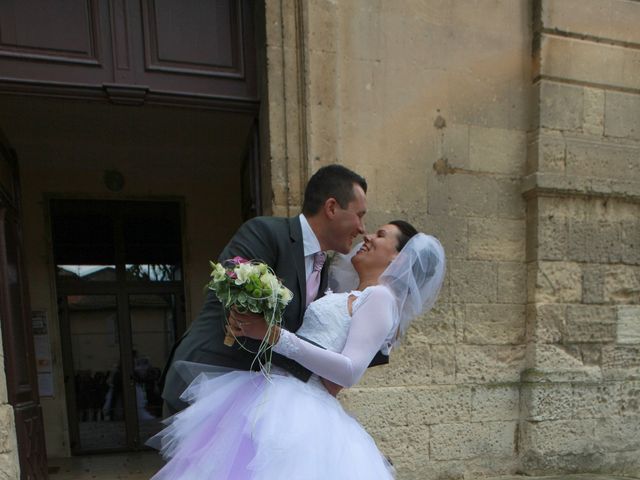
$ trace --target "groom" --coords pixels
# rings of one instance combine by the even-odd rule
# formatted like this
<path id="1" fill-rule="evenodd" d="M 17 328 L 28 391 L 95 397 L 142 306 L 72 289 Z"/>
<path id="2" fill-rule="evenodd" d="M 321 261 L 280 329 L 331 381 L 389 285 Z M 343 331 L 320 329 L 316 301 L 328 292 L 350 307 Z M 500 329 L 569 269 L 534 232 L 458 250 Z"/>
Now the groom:
<path id="1" fill-rule="evenodd" d="M 219 256 L 220 262 L 237 256 L 263 261 L 272 267 L 275 273 L 294 294 L 293 299 L 286 308 L 283 317 L 283 327 L 294 332 L 301 326 L 306 305 L 323 294 L 327 285 L 327 264 L 323 265 L 325 251 L 332 250 L 342 253 L 349 253 L 353 239 L 365 232 L 363 218 L 366 212 L 366 197 L 367 183 L 363 177 L 340 165 L 329 165 L 318 170 L 310 179 L 305 190 L 302 214 L 291 218 L 269 217 L 256 217 L 243 224 Z M 224 309 L 213 292 L 209 291 L 202 311 L 174 348 L 168 364 L 162 396 L 168 413 L 172 414 L 188 406 L 178 398 L 187 386 L 174 367 L 176 361 L 181 360 L 246 370 L 253 368 L 254 355 L 241 347 L 240 340 L 249 351 L 257 351 L 258 341 L 242 338 L 231 347 L 224 345 L 226 318 Z M 305 382 L 312 374 L 299 364 L 274 353 L 271 361 Z M 387 363 L 384 358 L 374 363 Z"/>

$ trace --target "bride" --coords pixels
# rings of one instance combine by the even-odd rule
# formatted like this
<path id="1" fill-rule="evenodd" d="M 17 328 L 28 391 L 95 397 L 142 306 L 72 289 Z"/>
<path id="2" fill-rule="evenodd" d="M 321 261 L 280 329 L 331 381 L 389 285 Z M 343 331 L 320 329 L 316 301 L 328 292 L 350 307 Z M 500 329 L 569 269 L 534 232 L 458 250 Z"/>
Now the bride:
<path id="1" fill-rule="evenodd" d="M 303 479 L 393 479 L 392 469 L 361 425 L 343 409 L 338 400 L 324 387 L 323 379 L 345 387 L 356 385 L 374 356 L 380 349 L 388 352 L 405 333 L 412 319 L 431 308 L 435 302 L 444 277 L 445 267 L 444 251 L 436 238 L 417 232 L 411 225 L 402 221 L 394 221 L 379 228 L 375 234 L 365 236 L 363 244 L 351 260 L 359 279 L 357 287 L 349 292 L 328 294 L 312 303 L 306 311 L 303 324 L 296 334 L 278 328 L 269 339 L 274 351 L 296 361 L 315 373 L 306 384 L 274 366 L 268 377 L 256 372 L 238 371 L 200 373 L 180 398 L 192 405 L 167 420 L 168 426 L 149 441 L 169 461 L 151 480 L 206 479 L 260 480 Z M 235 334 L 257 339 L 264 338 L 267 326 L 262 317 L 242 317 Z"/>

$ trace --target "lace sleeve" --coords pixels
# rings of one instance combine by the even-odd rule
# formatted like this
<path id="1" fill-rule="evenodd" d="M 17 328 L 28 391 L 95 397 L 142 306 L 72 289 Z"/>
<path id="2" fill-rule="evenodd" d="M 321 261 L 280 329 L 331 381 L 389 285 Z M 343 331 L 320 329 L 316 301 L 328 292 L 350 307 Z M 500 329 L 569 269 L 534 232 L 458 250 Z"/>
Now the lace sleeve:
<path id="1" fill-rule="evenodd" d="M 391 293 L 386 287 L 376 286 L 363 298 L 354 303 L 351 324 L 343 351 L 339 353 L 325 350 L 301 339 L 288 331 L 282 330 L 280 338 L 274 347 L 274 351 L 294 360 L 320 376 L 344 387 L 349 387 L 355 385 L 365 372 L 367 367 L 384 342 L 394 324 L 395 302 Z"/>

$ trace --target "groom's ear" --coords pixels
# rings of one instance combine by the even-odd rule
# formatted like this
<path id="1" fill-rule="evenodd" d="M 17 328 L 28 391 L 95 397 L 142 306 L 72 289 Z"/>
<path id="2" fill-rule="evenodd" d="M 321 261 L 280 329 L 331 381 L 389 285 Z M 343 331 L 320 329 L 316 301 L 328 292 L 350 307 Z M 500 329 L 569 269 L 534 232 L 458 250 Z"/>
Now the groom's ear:
<path id="1" fill-rule="evenodd" d="M 336 199 L 332 197 L 329 197 L 325 202 L 323 206 L 323 211 L 325 215 L 328 219 L 333 219 L 335 216 L 339 207 L 339 205 Z"/>

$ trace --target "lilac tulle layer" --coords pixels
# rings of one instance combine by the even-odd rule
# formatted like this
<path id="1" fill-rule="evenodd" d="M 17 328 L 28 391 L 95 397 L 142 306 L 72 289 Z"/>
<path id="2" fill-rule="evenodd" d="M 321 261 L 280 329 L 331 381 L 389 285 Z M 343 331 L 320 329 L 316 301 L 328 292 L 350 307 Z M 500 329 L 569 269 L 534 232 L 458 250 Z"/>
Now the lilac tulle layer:
<path id="1" fill-rule="evenodd" d="M 168 462 L 151 480 L 202 480 L 206 479 L 261 480 L 392 479 L 391 468 L 378 450 L 373 440 L 355 419 L 345 412 L 338 401 L 330 395 L 316 382 L 305 383 L 286 375 L 274 375 L 268 380 L 259 373 L 235 371 L 219 376 L 200 375 L 183 394 L 183 398 L 191 404 L 189 408 L 168 419 L 166 428 L 150 440 L 149 444 L 159 449 Z"/>

